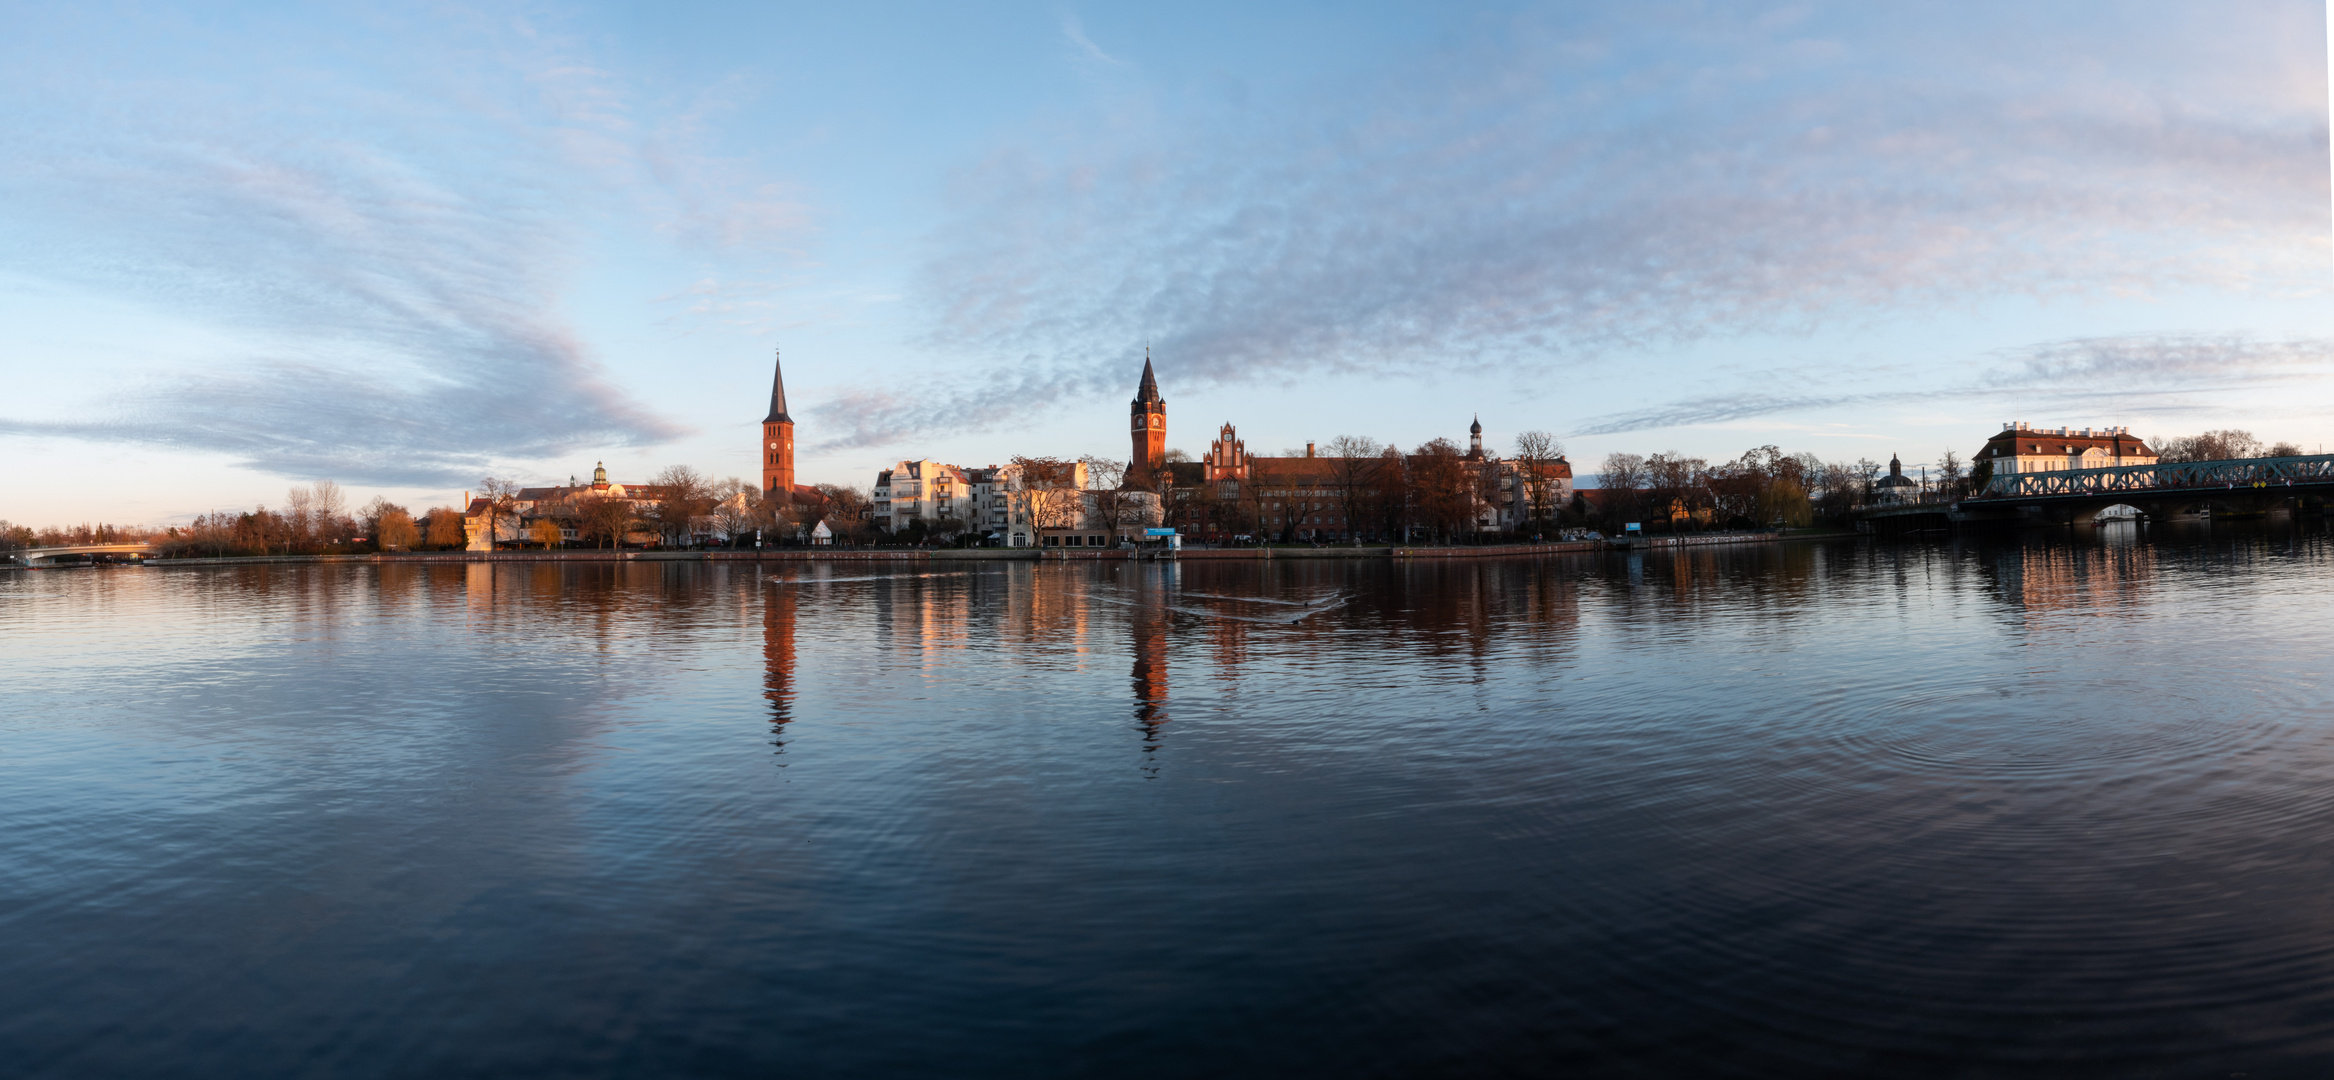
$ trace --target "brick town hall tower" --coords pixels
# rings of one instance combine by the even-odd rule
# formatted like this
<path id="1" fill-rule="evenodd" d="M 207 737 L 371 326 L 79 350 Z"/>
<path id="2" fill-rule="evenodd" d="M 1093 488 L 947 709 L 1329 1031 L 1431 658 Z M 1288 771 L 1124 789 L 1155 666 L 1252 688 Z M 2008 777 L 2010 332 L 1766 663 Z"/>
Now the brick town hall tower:
<path id="1" fill-rule="evenodd" d="M 761 481 L 766 498 L 791 498 L 795 487 L 794 440 L 794 424 L 787 412 L 782 373 L 778 358 L 774 356 L 774 367 L 770 409 L 762 424 Z"/>
<path id="2" fill-rule="evenodd" d="M 1147 348 L 1145 363 L 1137 395 L 1131 403 L 1131 452 L 1123 486 L 1130 489 L 1153 489 L 1158 471 L 1164 467 L 1165 408 L 1156 383 Z"/>

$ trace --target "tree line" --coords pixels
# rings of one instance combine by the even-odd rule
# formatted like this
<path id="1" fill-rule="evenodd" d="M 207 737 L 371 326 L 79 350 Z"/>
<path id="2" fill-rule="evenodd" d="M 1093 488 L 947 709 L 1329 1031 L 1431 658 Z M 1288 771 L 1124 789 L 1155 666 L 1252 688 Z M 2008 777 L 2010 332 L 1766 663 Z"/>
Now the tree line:
<path id="1" fill-rule="evenodd" d="M 2164 437 L 2149 443 L 2164 463 L 2177 463 L 2224 460 L 2242 458 L 2303 456 L 2307 452 L 2299 445 L 2287 440 L 2268 445 L 2248 431 L 2231 429 L 2208 431 L 2199 435 Z"/>
<path id="2" fill-rule="evenodd" d="M 766 542 L 792 542 L 822 519 L 834 519 L 846 534 L 864 528 L 866 497 L 851 489 L 831 484 L 784 500 L 764 497 L 755 485 L 736 478 L 714 481 L 684 465 L 661 470 L 651 481 L 659 497 L 637 501 L 584 491 L 537 502 L 522 515 L 519 483 L 496 477 L 484 478 L 473 500 L 496 549 L 540 549 L 752 544 L 758 530 Z M 378 497 L 351 512 L 337 484 L 328 480 L 292 488 L 282 506 L 205 513 L 185 524 L 128 538 L 154 541 L 160 557 L 217 557 L 462 550 L 468 547 L 467 507 L 440 506 L 420 511 Z"/>
<path id="3" fill-rule="evenodd" d="M 1129 478 L 1126 462 L 1105 458 L 1014 457 L 1021 481 L 1017 512 L 1045 530 L 1085 527 L 1087 514 L 1114 533 L 1133 528 L 1144 513 L 1122 482 L 1138 478 L 1159 494 L 1164 519 L 1192 533 L 1295 539 L 1313 518 L 1332 513 L 1354 541 L 1480 538 L 1507 525 L 1484 526 L 1484 508 L 1511 506 L 1519 484 L 1526 511 L 1514 531 L 1529 534 L 1569 528 L 1616 530 L 1633 521 L 1662 531 L 1840 522 L 1873 499 L 1886 466 L 1869 458 L 1837 463 L 1764 445 L 1719 462 L 1675 453 L 1606 455 L 1598 489 L 1559 500 L 1555 475 L 1564 447 L 1546 431 L 1520 433 L 1512 455 L 1476 463 L 1451 439 L 1434 439 L 1406 451 L 1366 436 L 1338 436 L 1307 457 L 1302 450 L 1257 459 L 1248 482 L 1177 484 L 1174 471 L 1192 459 L 1171 449 L 1153 477 Z M 773 499 L 738 477 L 715 481 L 687 466 L 672 466 L 650 479 L 659 497 L 645 502 L 580 492 L 533 507 L 524 533 L 511 535 L 520 518 L 519 483 L 491 476 L 481 482 L 478 499 L 497 546 L 530 548 L 719 545 L 800 542 L 814 525 L 825 520 L 838 543 L 972 541 L 985 526 L 966 515 L 911 523 L 887 536 L 872 523 L 866 491 L 837 483 Z M 468 546 L 464 508 L 441 506 L 417 512 L 379 497 L 352 511 L 337 483 L 327 480 L 291 488 L 281 506 L 200 514 L 184 525 L 155 529 L 99 524 L 37 529 L 0 520 L 0 551 L 79 544 L 151 541 L 165 558 L 454 550 Z M 2306 449 L 2290 441 L 2267 443 L 2245 430 L 2225 429 L 2148 440 L 2164 463 L 2304 455 Z M 1987 462 L 1972 468 L 1950 449 L 1929 465 L 1922 495 L 1945 502 L 1971 496 L 1991 479 Z M 1082 463 L 1087 484 L 1072 481 Z"/>

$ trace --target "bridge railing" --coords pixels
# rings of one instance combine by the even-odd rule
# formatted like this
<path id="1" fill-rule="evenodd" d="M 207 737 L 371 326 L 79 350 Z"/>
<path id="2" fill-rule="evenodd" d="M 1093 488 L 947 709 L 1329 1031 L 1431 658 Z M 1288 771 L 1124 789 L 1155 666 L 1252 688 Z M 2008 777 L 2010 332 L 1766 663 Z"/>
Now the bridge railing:
<path id="1" fill-rule="evenodd" d="M 2334 455 L 2309 455 L 2029 472 L 1993 476 L 1974 498 L 1980 499 L 2242 488 L 2299 484 L 2334 484 Z"/>

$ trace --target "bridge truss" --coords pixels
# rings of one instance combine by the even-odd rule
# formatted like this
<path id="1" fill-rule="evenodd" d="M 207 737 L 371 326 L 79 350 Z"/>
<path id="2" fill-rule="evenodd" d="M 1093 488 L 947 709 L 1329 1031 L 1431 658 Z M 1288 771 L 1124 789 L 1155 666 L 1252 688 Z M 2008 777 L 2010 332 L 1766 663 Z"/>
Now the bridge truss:
<path id="1" fill-rule="evenodd" d="M 1971 501 L 2049 497 L 2172 494 L 2218 490 L 2276 488 L 2310 485 L 2334 485 L 2334 455 L 2237 459 L 2150 465 L 2030 472 L 1994 476 Z"/>

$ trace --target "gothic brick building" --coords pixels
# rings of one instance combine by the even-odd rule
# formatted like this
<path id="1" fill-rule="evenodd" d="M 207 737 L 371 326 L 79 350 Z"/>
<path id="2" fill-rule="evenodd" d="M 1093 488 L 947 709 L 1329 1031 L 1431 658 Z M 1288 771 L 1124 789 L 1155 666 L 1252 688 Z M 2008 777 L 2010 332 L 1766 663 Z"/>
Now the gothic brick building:
<path id="1" fill-rule="evenodd" d="M 1170 521 L 1189 535 L 1216 539 L 1244 535 L 1293 540 L 1342 541 L 1361 536 L 1390 537 L 1420 515 L 1421 496 L 1431 496 L 1446 530 L 1463 522 L 1466 531 L 1503 531 L 1522 528 L 1540 511 L 1563 507 L 1572 499 L 1572 466 L 1562 458 L 1529 466 L 1487 453 L 1479 418 L 1470 424 L 1468 446 L 1463 455 L 1447 461 L 1390 451 L 1374 459 L 1321 456 L 1309 442 L 1303 455 L 1262 456 L 1249 452 L 1233 424 L 1224 423 L 1198 462 L 1165 462 L 1165 411 L 1149 355 L 1132 409 L 1134 448 L 1128 483 L 1164 481 L 1163 510 Z"/>

